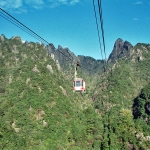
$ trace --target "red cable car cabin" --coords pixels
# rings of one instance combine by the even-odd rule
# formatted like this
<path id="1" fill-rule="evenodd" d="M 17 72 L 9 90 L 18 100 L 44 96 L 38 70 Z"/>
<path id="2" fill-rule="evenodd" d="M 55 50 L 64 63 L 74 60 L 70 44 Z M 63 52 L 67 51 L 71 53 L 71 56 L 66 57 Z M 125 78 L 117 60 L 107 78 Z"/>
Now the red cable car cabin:
<path id="1" fill-rule="evenodd" d="M 85 92 L 85 81 L 81 78 L 75 78 L 73 82 L 73 92 L 80 91 Z"/>

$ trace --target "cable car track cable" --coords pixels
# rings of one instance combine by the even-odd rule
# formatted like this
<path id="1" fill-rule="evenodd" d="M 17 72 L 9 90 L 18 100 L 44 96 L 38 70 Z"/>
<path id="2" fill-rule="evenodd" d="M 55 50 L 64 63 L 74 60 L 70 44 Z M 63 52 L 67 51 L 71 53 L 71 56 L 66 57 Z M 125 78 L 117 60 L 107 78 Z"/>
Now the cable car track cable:
<path id="1" fill-rule="evenodd" d="M 100 21 L 102 33 L 103 43 L 105 57 L 105 61 L 106 65 L 105 63 L 106 70 L 107 72 L 107 68 L 106 53 L 105 46 L 104 31 L 103 24 L 102 11 L 102 7 L 101 0 L 98 0 L 99 13 L 100 17 Z M 108 131 L 108 135 L 107 136 L 108 140 L 109 150 L 110 150 L 111 141 L 110 134 L 111 131 L 110 126 L 110 109 L 107 113 L 107 117 L 108 121 L 107 119 L 108 125 L 107 127 Z M 109 98 L 109 102 L 110 104 L 110 100 Z M 105 75 L 106 77 L 106 74 Z"/>
<path id="2" fill-rule="evenodd" d="M 102 7 L 101 0 L 98 0 L 99 12 L 100 17 L 100 21 L 102 33 L 103 45 L 104 49 L 105 59 L 105 61 L 107 57 L 106 56 L 106 51 L 105 44 L 104 31 L 103 24 L 102 11 Z"/>
<path id="3" fill-rule="evenodd" d="M 8 20 L 8 17 L 4 14 L 0 12 L 1 13 L 0 16 L 4 18 L 5 19 L 19 28 L 32 36 L 36 39 L 39 40 L 36 36 L 33 35 L 29 32 L 20 26 L 15 22 L 14 22 L 9 18 Z M 9 21 L 9 19 L 10 19 L 10 20 Z M 16 23 L 16 24 L 15 25 L 15 23 Z"/>
<path id="4" fill-rule="evenodd" d="M 47 46 L 51 45 L 53 43 L 50 43 L 46 40 L 30 29 L 25 25 L 19 21 L 11 15 L 9 14 L 1 8 L 0 9 L 1 10 L 3 11 L 1 12 L 0 13 L 1 13 L 0 16 L 7 20 L 8 21 L 16 26 L 30 35 L 39 41 L 43 42 L 44 43 L 48 44 Z M 73 64 L 77 64 L 76 63 L 73 58 L 72 56 L 69 54 L 69 51 L 68 53 L 70 56 L 68 56 L 62 52 L 58 49 L 59 52 L 73 62 Z M 91 70 L 90 70 L 85 67 L 82 66 L 84 65 L 81 65 L 82 67 L 86 69 L 86 70 L 93 71 Z M 69 57 L 72 57 L 72 58 L 71 58 Z"/>
<path id="5" fill-rule="evenodd" d="M 107 71 L 107 63 L 106 50 L 105 42 L 104 33 L 103 23 L 102 10 L 102 5 L 101 0 L 98 0 L 99 13 L 100 17 L 100 21 L 102 34 L 103 43 L 104 51 L 105 58 L 104 63 L 104 72 Z"/>
<path id="6" fill-rule="evenodd" d="M 11 21 L 7 19 L 8 18 L 1 16 L 4 18 L 18 27 L 23 30 L 27 33 L 34 37 L 35 38 L 38 40 L 40 39 L 41 42 L 42 40 L 43 43 L 47 43 L 48 45 L 52 44 L 50 43 L 46 40 L 40 36 L 32 30 L 18 20 L 8 13 L 1 8 L 0 9 L 1 11 L 6 14 L 10 17 L 12 18 Z M 31 32 L 32 34 L 29 33 L 17 25 L 12 22 L 12 19 L 20 25 L 24 27 L 22 28 L 24 28 Z M 71 61 L 71 58 L 70 58 L 62 52 L 58 50 L 60 53 L 66 57 L 68 57 Z M 39 39 L 36 38 L 37 36 Z M 72 60 L 73 62 L 73 59 Z"/>
<path id="7" fill-rule="evenodd" d="M 105 71 L 107 71 L 107 65 L 106 56 L 106 52 L 105 48 L 106 50 L 105 46 L 104 31 L 103 25 L 102 10 L 101 0 L 98 0 L 98 7 L 100 19 L 100 22 L 102 34 L 103 43 L 104 51 L 105 59 L 103 64 L 104 66 L 103 65 L 104 68 L 104 76 L 106 76 L 106 72 Z M 107 127 L 108 131 L 108 136 L 107 134 L 109 149 L 110 149 L 111 142 L 110 135 L 110 129 L 111 131 L 110 126 L 110 111 L 109 109 L 107 116 L 108 121 L 107 119 L 108 125 Z M 94 0 L 93 1 L 94 10 L 95 14 L 96 22 L 97 26 L 98 26 L 96 14 L 95 3 L 94 5 Z M 105 131 L 105 127 L 104 125 L 104 129 Z M 102 145 L 101 146 L 104 144 L 102 142 Z M 98 33 L 99 35 L 99 30 Z M 101 48 L 100 50 L 102 51 Z M 110 103 L 110 98 L 109 101 Z M 102 147 L 99 148 L 101 149 Z"/>
<path id="8" fill-rule="evenodd" d="M 9 14 L 1 8 L 0 9 L 10 17 L 12 18 L 17 22 L 30 31 L 41 39 L 42 39 L 42 41 L 46 42 L 48 44 L 50 43 L 37 34 L 32 30 L 30 29 L 25 25 L 15 18 Z"/>
<path id="9" fill-rule="evenodd" d="M 98 7 L 100 19 L 101 30 L 102 34 L 103 43 L 104 51 L 105 59 L 103 59 L 103 52 L 102 48 L 101 44 L 102 46 L 100 39 L 100 34 L 98 26 L 98 21 L 96 13 L 96 9 L 95 5 L 94 0 L 93 0 L 94 14 L 95 14 L 96 24 L 98 35 L 98 36 L 100 47 L 101 54 L 103 62 L 104 73 L 107 69 L 107 64 L 105 64 L 106 62 L 106 52 L 105 48 L 106 50 L 105 45 L 104 30 L 103 25 L 102 10 L 101 2 L 102 1 L 98 0 Z"/>
<path id="10" fill-rule="evenodd" d="M 101 52 L 102 60 L 103 60 L 102 47 L 101 47 L 100 34 L 98 26 L 98 21 L 96 13 L 96 9 L 95 5 L 94 0 L 93 1 L 94 13 L 96 21 L 96 25 L 98 33 L 98 38 Z"/>

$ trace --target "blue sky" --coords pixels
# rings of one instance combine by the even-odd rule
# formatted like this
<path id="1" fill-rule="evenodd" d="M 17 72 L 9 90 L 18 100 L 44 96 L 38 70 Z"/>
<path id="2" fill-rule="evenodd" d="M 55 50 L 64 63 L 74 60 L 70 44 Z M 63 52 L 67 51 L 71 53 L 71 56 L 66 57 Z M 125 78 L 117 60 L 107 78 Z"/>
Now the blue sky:
<path id="1" fill-rule="evenodd" d="M 60 45 L 63 47 L 67 46 L 71 51 L 77 55 L 81 55 L 90 56 L 96 59 L 102 59 L 101 55 L 100 48 L 98 40 L 98 34 L 96 28 L 96 21 L 94 15 L 94 9 L 92 4 L 92 0 L 0 0 L 0 7 L 6 11 L 17 19 L 35 32 L 50 43 L 53 43 L 56 48 Z M 130 43 L 134 45 L 138 43 L 150 43 L 150 0 L 102 0 L 103 20 L 104 34 L 105 38 L 106 52 L 107 58 L 112 50 L 115 42 L 119 37 L 130 42 Z M 28 34 L 12 24 L 0 16 L 0 34 L 5 34 L 6 38 L 10 38 L 13 36 L 20 36 L 24 40 L 38 42 L 38 41 Z M 97 7 L 97 1 L 95 0 L 95 4 Z M 102 37 L 101 40 L 102 43 Z"/>

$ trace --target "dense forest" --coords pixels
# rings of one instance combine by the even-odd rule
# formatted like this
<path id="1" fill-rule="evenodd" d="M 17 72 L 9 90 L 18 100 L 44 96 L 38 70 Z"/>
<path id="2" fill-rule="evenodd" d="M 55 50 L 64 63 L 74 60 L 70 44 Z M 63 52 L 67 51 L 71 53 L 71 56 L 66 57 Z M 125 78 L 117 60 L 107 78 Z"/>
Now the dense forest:
<path id="1" fill-rule="evenodd" d="M 74 74 L 74 65 L 67 61 L 64 68 L 60 65 L 62 64 L 50 56 L 45 46 L 39 43 L 29 42 L 22 43 L 21 37 L 14 37 L 7 39 L 4 35 L 0 37 L 0 149 L 7 150 L 23 149 L 32 150 L 118 150 L 146 150 L 150 149 L 150 44 L 139 43 L 130 48 L 129 55 L 124 55 L 127 57 L 119 57 L 114 61 L 110 61 L 107 65 L 106 71 L 94 72 L 88 72 L 79 68 L 79 76 L 82 76 L 86 82 L 86 93 L 82 94 L 81 93 L 72 91 L 72 82 Z"/>

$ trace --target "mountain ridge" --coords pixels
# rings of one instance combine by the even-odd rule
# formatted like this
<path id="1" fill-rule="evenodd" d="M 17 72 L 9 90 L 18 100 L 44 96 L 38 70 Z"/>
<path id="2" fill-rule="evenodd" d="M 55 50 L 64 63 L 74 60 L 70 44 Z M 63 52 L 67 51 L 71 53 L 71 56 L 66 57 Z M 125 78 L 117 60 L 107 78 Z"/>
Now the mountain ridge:
<path id="1" fill-rule="evenodd" d="M 58 45 L 58 48 L 54 48 L 56 47 L 52 43 L 50 44 L 45 46 L 46 50 L 48 51 L 48 55 L 52 57 L 54 60 L 58 61 L 61 67 L 63 67 L 65 63 L 64 62 L 68 61 L 68 63 L 73 64 L 79 61 L 84 66 L 88 67 L 86 71 L 91 70 L 97 71 L 95 70 L 99 67 L 97 66 L 101 66 L 104 64 L 104 60 L 99 60 L 101 59 L 96 60 L 96 59 L 89 56 L 79 55 L 76 56 L 73 52 L 71 52 L 69 48 L 65 47 L 64 49 L 62 46 Z M 131 52 L 132 54 L 131 49 L 133 49 L 133 45 L 129 42 L 128 41 L 124 41 L 120 38 L 119 38 L 115 41 L 114 46 L 114 47 L 108 58 L 107 63 L 114 63 L 119 59 L 130 58 Z M 0 37 L 1 41 L 3 41 L 6 39 L 7 39 L 3 33 Z M 17 38 L 20 40 L 21 40 L 21 37 L 17 36 L 14 36 L 10 39 Z M 29 42 L 27 41 L 25 41 L 25 42 L 27 46 Z M 102 69 L 102 67 L 99 68 Z"/>

